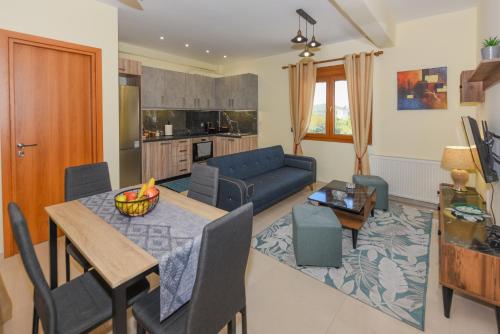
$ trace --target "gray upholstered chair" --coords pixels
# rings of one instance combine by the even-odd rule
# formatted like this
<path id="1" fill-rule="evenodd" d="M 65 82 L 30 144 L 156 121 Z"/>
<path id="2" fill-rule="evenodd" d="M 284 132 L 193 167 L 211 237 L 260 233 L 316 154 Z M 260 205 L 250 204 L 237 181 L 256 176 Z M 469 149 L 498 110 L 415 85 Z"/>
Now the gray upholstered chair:
<path id="1" fill-rule="evenodd" d="M 194 164 L 192 168 L 190 184 L 187 196 L 194 199 L 213 206 L 216 206 L 217 202 L 217 197 L 219 178 L 219 171 L 217 167 L 199 164 Z"/>
<path id="2" fill-rule="evenodd" d="M 14 237 L 19 249 L 22 261 L 29 277 L 34 286 L 34 307 L 32 333 L 38 333 L 38 324 L 41 319 L 44 332 L 50 334 L 63 333 L 68 334 L 87 333 L 112 317 L 112 301 L 110 295 L 103 287 L 98 276 L 93 270 L 82 275 L 71 281 L 51 290 L 45 278 L 35 252 L 24 215 L 16 204 L 9 202 L 8 211 Z M 130 305 L 145 294 L 150 285 L 141 285 L 127 291 L 128 303 Z"/>
<path id="3" fill-rule="evenodd" d="M 250 245 L 252 229 L 253 203 L 248 203 L 204 227 L 202 238 L 196 278 L 192 293 L 191 301 L 187 303 L 162 322 L 160 322 L 160 288 L 142 298 L 132 307 L 133 313 L 137 321 L 137 333 L 142 334 L 146 331 L 154 334 L 158 333 L 217 334 L 228 323 L 228 333 L 235 333 L 236 325 L 235 317 L 239 311 L 242 315 L 242 333 L 247 334 L 245 283 L 244 279 Z"/>
<path id="4" fill-rule="evenodd" d="M 65 201 L 70 201 L 97 194 L 107 192 L 112 190 L 109 174 L 108 164 L 105 162 L 89 164 L 65 168 Z M 66 237 L 66 249 L 65 253 L 66 273 L 66 281 L 70 281 L 70 256 L 74 258 L 82 267 L 85 272 L 89 270 L 91 266 L 71 242 Z"/>

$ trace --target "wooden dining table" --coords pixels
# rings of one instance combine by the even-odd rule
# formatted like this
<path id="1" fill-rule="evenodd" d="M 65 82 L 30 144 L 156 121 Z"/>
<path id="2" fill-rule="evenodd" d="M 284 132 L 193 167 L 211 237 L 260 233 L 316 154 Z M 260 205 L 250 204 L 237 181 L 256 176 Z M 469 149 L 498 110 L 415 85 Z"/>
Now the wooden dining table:
<path id="1" fill-rule="evenodd" d="M 48 206 L 45 209 L 49 217 L 50 284 L 52 290 L 58 286 L 57 249 L 58 228 L 64 234 L 86 259 L 103 279 L 109 287 L 111 291 L 113 313 L 113 333 L 127 333 L 127 311 L 126 289 L 132 285 L 158 269 L 158 260 L 121 233 L 111 225 L 99 217 L 78 200 Z M 165 201 L 206 219 L 212 221 L 224 216 L 227 212 L 192 199 L 160 186 L 160 201 Z"/>

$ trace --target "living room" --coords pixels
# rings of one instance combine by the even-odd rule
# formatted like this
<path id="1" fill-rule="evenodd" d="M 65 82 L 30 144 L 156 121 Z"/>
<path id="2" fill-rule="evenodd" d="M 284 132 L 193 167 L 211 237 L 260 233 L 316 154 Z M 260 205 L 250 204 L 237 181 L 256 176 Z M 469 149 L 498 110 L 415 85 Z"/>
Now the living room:
<path id="1" fill-rule="evenodd" d="M 218 0 L 214 3 L 137 0 L 24 0 L 4 3 L 0 12 L 0 70 L 3 230 L 0 234 L 0 333 L 50 332 L 155 332 L 332 333 L 500 333 L 500 233 L 495 216 L 500 218 L 499 153 L 500 115 L 499 111 L 500 25 L 496 18 L 500 5 L 496 0 L 397 1 L 339 0 L 253 2 Z M 89 306 L 79 287 L 88 280 L 102 288 L 99 303 Z M 184 236 L 154 235 L 154 226 L 166 227 Z M 73 308 L 101 310 L 97 316 L 62 311 Z M 209 241 L 231 232 L 218 249 Z M 241 222 L 241 229 L 223 230 L 225 224 Z M 90 162 L 95 169 L 75 177 Z M 177 319 L 187 319 L 179 329 L 171 329 Z M 225 266 L 213 258 L 217 254 L 231 265 Z M 44 275 L 32 269 L 36 258 Z M 91 179 L 101 173 L 105 186 Z M 198 248 L 194 263 L 190 256 L 193 245 Z M 32 239 L 22 238 L 24 224 Z M 36 54 L 49 45 L 52 53 Z M 78 195 L 78 181 L 86 189 Z M 131 140 L 127 157 L 125 139 Z M 126 111 L 129 102 L 137 113 Z M 67 86 L 63 94 L 51 93 Z M 56 56 L 53 50 L 68 54 Z M 217 275 L 207 269 L 218 268 Z"/>

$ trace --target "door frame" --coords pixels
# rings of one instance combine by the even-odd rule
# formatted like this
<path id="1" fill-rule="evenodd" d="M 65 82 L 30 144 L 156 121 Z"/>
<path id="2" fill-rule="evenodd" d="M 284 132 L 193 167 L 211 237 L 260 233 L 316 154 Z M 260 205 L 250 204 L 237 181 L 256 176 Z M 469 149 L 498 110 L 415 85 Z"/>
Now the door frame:
<path id="1" fill-rule="evenodd" d="M 86 55 L 91 57 L 92 71 L 91 75 L 92 89 L 92 128 L 93 132 L 92 141 L 94 162 L 102 161 L 103 157 L 102 120 L 102 58 L 101 49 L 23 33 L 0 29 L 0 133 L 2 196 L 3 229 L 4 245 L 4 258 L 16 254 L 16 247 L 9 221 L 7 206 L 13 199 L 14 192 L 13 183 L 15 171 L 13 165 L 16 155 L 12 124 L 14 109 L 14 93 L 12 88 L 14 83 L 9 74 L 12 73 L 13 63 L 12 53 L 14 44 L 18 43 Z"/>

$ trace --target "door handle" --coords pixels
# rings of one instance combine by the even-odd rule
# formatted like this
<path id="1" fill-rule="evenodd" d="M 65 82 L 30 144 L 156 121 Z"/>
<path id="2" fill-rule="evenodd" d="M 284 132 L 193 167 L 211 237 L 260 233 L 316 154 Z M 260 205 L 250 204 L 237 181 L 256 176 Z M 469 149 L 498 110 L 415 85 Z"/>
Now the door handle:
<path id="1" fill-rule="evenodd" d="M 23 157 L 25 156 L 24 147 L 34 147 L 38 145 L 36 144 L 29 144 L 17 143 L 16 145 L 18 149 L 17 154 L 17 156 L 22 158 Z"/>
<path id="2" fill-rule="evenodd" d="M 17 143 L 17 145 L 16 146 L 21 149 L 23 149 L 25 147 L 33 147 L 38 145 L 36 144 L 29 144 Z"/>

